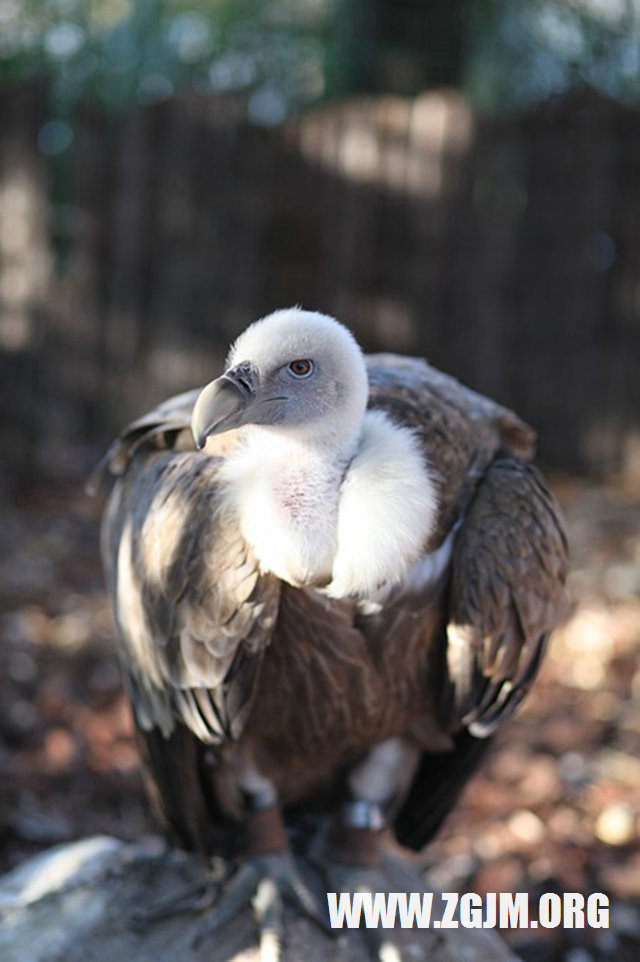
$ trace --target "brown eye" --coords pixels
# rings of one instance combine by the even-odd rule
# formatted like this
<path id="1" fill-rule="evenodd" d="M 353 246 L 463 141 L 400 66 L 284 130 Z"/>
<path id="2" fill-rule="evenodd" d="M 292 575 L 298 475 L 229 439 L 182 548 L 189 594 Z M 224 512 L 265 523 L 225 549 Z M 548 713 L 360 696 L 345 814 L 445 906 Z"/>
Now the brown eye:
<path id="1" fill-rule="evenodd" d="M 289 371 L 296 377 L 301 378 L 309 376 L 313 370 L 313 361 L 306 359 L 299 359 L 291 362 L 288 366 Z"/>

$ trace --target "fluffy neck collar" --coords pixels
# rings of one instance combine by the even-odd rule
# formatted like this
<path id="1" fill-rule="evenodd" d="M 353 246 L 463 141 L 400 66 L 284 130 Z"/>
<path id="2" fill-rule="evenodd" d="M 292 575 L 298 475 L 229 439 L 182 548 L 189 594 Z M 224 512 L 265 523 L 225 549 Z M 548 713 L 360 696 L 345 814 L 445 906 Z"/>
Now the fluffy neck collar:
<path id="1" fill-rule="evenodd" d="M 359 439 L 336 444 L 336 439 L 316 438 L 312 439 L 252 428 L 224 465 L 223 476 L 227 483 L 227 498 L 237 513 L 242 533 L 254 551 L 263 571 L 270 571 L 293 586 L 321 585 L 330 597 L 371 597 L 381 585 L 398 583 L 423 550 L 434 525 L 438 497 L 423 456 L 411 430 L 394 425 L 382 412 L 370 411 L 364 415 Z"/>

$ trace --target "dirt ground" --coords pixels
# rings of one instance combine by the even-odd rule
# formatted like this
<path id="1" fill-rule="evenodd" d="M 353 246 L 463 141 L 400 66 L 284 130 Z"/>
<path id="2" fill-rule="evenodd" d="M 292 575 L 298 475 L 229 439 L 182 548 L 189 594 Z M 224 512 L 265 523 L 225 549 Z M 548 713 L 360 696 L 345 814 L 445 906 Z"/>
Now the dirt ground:
<path id="1" fill-rule="evenodd" d="M 555 637 L 538 682 L 517 718 L 498 738 L 488 760 L 423 860 L 440 886 L 451 892 L 529 891 L 536 907 L 541 892 L 605 892 L 611 903 L 610 928 L 514 930 L 504 935 L 528 962 L 630 962 L 640 955 L 640 502 L 622 489 L 556 479 L 554 486 L 567 514 L 573 562 L 570 587 L 575 608 Z M 0 703 L 0 872 L 45 847 L 96 832 L 133 840 L 153 831 L 145 806 L 131 733 L 131 717 L 122 695 L 98 555 L 99 504 L 76 492 L 65 494 L 36 489 L 24 492 L 17 503 L 0 502 Z"/>

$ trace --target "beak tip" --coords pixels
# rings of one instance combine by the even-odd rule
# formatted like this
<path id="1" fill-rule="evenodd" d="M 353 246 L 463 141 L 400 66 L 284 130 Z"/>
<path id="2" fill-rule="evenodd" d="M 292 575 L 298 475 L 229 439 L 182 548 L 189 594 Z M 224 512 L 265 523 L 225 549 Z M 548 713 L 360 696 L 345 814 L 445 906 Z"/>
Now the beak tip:
<path id="1" fill-rule="evenodd" d="M 241 425 L 247 402 L 247 397 L 238 384 L 225 374 L 202 389 L 196 401 L 191 418 L 191 431 L 196 449 L 200 451 L 205 447 L 208 437 L 213 434 L 219 434 Z"/>

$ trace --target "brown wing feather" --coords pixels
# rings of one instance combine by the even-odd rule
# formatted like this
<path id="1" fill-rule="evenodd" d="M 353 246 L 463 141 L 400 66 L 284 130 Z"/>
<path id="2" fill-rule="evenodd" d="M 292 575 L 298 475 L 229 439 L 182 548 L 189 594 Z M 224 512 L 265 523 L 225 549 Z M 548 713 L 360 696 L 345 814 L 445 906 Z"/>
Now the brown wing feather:
<path id="1" fill-rule="evenodd" d="M 279 584 L 275 577 L 259 576 L 256 561 L 224 504 L 218 479 L 219 459 L 188 454 L 139 451 L 114 489 L 106 512 L 103 533 L 103 551 L 118 628 L 120 651 L 127 675 L 138 722 L 143 730 L 156 726 L 168 735 L 179 718 L 202 742 L 215 743 L 237 736 L 248 714 L 262 653 L 270 638 L 277 612 Z"/>
<path id="2" fill-rule="evenodd" d="M 498 460 L 487 469 L 468 511 L 454 548 L 451 590 L 448 661 L 457 718 L 475 734 L 484 736 L 509 717 L 528 689 L 540 663 L 548 636 L 563 613 L 565 602 L 564 586 L 567 570 L 567 544 L 558 508 L 539 472 L 530 464 L 514 457 Z"/>
<path id="3" fill-rule="evenodd" d="M 478 482 L 488 466 L 500 452 L 529 458 L 533 453 L 536 432 L 511 411 L 465 387 L 453 378 L 433 368 L 425 360 L 381 353 L 367 358 L 371 406 L 385 411 L 395 422 L 412 428 L 421 441 L 439 490 L 440 508 L 437 527 L 428 550 L 442 541 L 471 498 Z"/>
<path id="4" fill-rule="evenodd" d="M 106 486 L 112 478 L 123 475 L 136 452 L 141 448 L 189 450 L 196 450 L 189 428 L 192 410 L 200 390 L 192 390 L 168 399 L 149 412 L 128 424 L 110 446 L 91 474 L 86 486 L 88 493 L 96 494 Z"/>
<path id="5" fill-rule="evenodd" d="M 565 606 L 564 584 L 567 568 L 567 545 L 559 510 L 539 473 L 531 464 L 516 458 L 500 458 L 490 465 L 479 483 L 456 540 L 452 563 L 449 639 L 442 637 L 443 662 L 440 672 L 435 668 L 431 688 L 442 695 L 443 722 L 453 737 L 450 751 L 434 753 L 437 746 L 429 746 L 422 758 L 409 793 L 394 825 L 400 843 L 419 849 L 433 837 L 485 755 L 494 730 L 509 717 L 525 695 L 539 667 L 549 633 L 561 617 Z M 434 636 L 432 641 L 438 648 L 441 642 Z"/>

